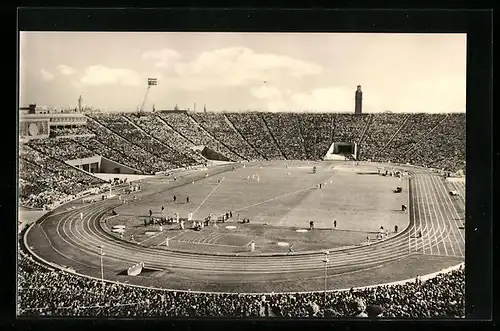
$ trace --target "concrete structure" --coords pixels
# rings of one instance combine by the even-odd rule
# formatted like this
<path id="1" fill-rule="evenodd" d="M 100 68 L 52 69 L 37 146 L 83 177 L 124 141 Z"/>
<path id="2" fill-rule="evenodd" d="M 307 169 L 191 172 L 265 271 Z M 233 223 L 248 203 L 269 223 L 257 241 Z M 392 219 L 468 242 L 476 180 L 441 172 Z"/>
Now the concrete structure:
<path id="1" fill-rule="evenodd" d="M 362 114 L 362 94 L 361 85 L 358 85 L 355 94 L 355 114 L 360 115 Z"/>

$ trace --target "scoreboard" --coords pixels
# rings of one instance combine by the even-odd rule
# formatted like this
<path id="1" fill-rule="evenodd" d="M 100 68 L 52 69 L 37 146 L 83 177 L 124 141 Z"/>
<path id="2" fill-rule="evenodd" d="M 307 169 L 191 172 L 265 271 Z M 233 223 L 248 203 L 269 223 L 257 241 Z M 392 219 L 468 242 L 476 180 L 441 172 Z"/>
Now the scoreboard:
<path id="1" fill-rule="evenodd" d="M 26 139 L 43 138 L 48 138 L 50 133 L 49 118 L 45 119 L 24 119 L 19 122 L 19 132 L 20 138 Z"/>

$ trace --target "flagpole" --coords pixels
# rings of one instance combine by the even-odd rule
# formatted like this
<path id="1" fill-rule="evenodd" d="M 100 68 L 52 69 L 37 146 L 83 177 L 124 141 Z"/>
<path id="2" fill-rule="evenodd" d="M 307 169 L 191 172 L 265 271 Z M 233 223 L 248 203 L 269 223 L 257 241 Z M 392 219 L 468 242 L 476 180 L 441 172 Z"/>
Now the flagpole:
<path id="1" fill-rule="evenodd" d="M 324 260 L 323 258 L 324 266 L 324 277 L 325 275 L 324 282 L 324 306 L 326 310 L 326 303 L 327 285 L 327 265 L 329 261 L 328 258 L 329 251 L 324 251 Z"/>
<path id="2" fill-rule="evenodd" d="M 101 273 L 102 289 L 104 293 L 104 286 L 103 269 L 103 247 L 102 245 L 98 246 L 100 247 L 100 259 L 101 269 Z"/>

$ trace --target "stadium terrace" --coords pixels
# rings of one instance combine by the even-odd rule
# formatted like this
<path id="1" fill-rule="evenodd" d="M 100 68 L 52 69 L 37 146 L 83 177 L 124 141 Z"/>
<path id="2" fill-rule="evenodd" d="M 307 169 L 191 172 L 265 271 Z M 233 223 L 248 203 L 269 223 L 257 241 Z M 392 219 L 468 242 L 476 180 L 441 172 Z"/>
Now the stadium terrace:
<path id="1" fill-rule="evenodd" d="M 382 265 L 412 261 L 430 267 L 422 272 L 431 273 L 462 262 L 464 253 L 465 159 L 466 113 L 435 114 L 413 113 L 308 113 L 155 111 L 148 112 L 107 114 L 98 112 L 67 116 L 69 122 L 54 121 L 50 115 L 28 116 L 22 127 L 19 149 L 19 205 L 25 210 L 39 211 L 45 215 L 20 233 L 19 278 L 19 314 L 23 316 L 156 316 L 395 317 L 464 317 L 464 267 L 424 280 L 363 288 L 362 283 L 372 281 L 360 274 L 373 274 L 379 285 L 392 274 Z M 342 209 L 330 201 L 334 195 L 338 206 L 359 203 L 358 216 L 342 218 Z M 67 257 L 56 257 L 45 241 L 50 237 Z M 166 271 L 179 272 L 178 278 L 168 276 L 170 286 L 157 286 Z M 138 276 L 127 275 L 125 267 L 144 262 Z M 367 194 L 367 201 L 347 201 L 346 194 Z M 129 286 L 123 281 L 128 276 L 132 285 L 136 279 L 146 279 L 138 286 Z M 246 276 L 256 289 L 239 287 Z M 131 251 L 144 258 L 138 262 L 126 257 Z M 270 259 L 284 259 L 266 271 Z M 396 280 L 409 279 L 402 271 Z M 120 268 L 125 270 L 123 275 L 111 274 Z M 226 280 L 231 290 L 222 290 Z M 336 291 L 344 285 L 352 290 Z M 184 275 L 190 284 L 181 284 Z M 310 284 L 293 287 L 301 281 Z M 385 210 L 377 215 L 376 206 Z"/>

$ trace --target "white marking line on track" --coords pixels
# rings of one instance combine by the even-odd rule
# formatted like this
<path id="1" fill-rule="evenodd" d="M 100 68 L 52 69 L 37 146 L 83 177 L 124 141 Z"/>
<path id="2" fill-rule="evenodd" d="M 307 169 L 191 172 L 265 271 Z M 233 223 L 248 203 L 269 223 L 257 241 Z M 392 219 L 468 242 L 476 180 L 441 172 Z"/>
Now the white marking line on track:
<path id="1" fill-rule="evenodd" d="M 465 239 L 461 231 L 458 231 L 462 241 L 458 240 L 456 233 L 458 225 L 457 222 L 458 221 L 452 222 L 451 215 L 453 215 L 460 219 L 460 217 L 457 211 L 457 207 L 454 205 L 452 200 L 448 193 L 448 192 L 443 182 L 437 179 L 433 182 L 436 186 L 436 191 L 438 186 L 441 190 L 442 194 L 446 196 L 446 204 L 447 208 L 450 213 L 447 218 L 450 225 L 450 230 L 453 234 L 455 238 L 455 242 L 457 245 L 460 252 L 461 256 L 464 256 L 461 246 L 462 243 L 465 243 Z"/>
<path id="2" fill-rule="evenodd" d="M 429 239 L 427 243 L 423 241 L 422 254 L 426 255 L 441 255 L 438 249 L 438 254 L 437 254 L 432 251 L 432 247 L 437 245 L 445 240 L 449 236 L 449 232 L 445 228 L 441 229 L 440 228 L 439 224 L 435 224 L 430 214 L 429 215 L 428 222 L 426 221 L 426 225 L 424 229 L 427 228 L 428 223 L 432 223 L 431 224 L 430 228 L 432 232 L 426 234 L 426 237 Z M 435 194 L 436 192 L 432 190 L 425 189 L 426 196 Z M 426 174 L 427 175 L 420 176 L 421 181 L 425 183 L 425 179 L 430 175 Z M 427 245 L 429 248 L 430 254 L 425 252 Z M 446 237 L 442 235 L 446 233 Z"/>
<path id="3" fill-rule="evenodd" d="M 245 207 L 234 210 L 236 212 L 248 209 L 249 208 L 259 205 L 269 202 L 288 196 L 299 193 L 315 188 L 317 186 L 312 186 L 307 188 L 295 191 L 278 196 L 259 202 Z"/>
<path id="4" fill-rule="evenodd" d="M 425 198 L 427 203 L 423 205 L 427 207 L 426 219 L 430 225 L 430 226 L 432 232 L 426 234 L 427 242 L 423 247 L 427 246 L 432 254 L 434 254 L 433 247 L 437 250 L 438 254 L 440 254 L 439 245 L 439 238 L 442 238 L 445 230 L 440 228 L 437 220 L 432 215 L 432 211 L 434 210 L 433 206 L 430 202 L 430 197 L 433 193 L 425 185 L 427 177 L 431 175 L 426 174 L 426 175 L 422 177 L 422 181 L 421 183 L 423 190 Z"/>
<path id="5" fill-rule="evenodd" d="M 221 186 L 225 179 L 225 177 L 223 177 L 220 182 L 207 196 L 193 212 L 192 211 L 193 217 L 195 214 L 212 194 Z"/>
<path id="6" fill-rule="evenodd" d="M 433 193 L 432 192 L 430 193 L 425 184 L 426 184 L 426 180 L 429 175 L 425 175 L 422 179 L 422 190 L 425 192 L 424 195 L 426 203 L 423 205 L 428 208 L 427 209 L 426 216 L 430 223 L 433 230 L 434 230 L 435 225 L 437 225 L 434 221 L 432 215 L 431 204 L 429 201 L 429 195 Z M 433 248 L 434 246 L 437 250 L 438 254 L 440 254 L 440 251 L 438 245 L 437 247 L 435 241 L 434 243 L 431 236 L 426 234 L 429 244 L 429 249 L 432 255 L 433 253 Z"/>
<path id="7" fill-rule="evenodd" d="M 160 231 L 157 234 L 153 235 L 138 243 L 140 245 L 149 240 L 153 238 L 155 238 L 164 233 Z"/>
<path id="8" fill-rule="evenodd" d="M 430 222 L 430 228 L 432 232 L 426 233 L 425 237 L 428 239 L 426 243 L 424 243 L 423 248 L 425 255 L 425 247 L 429 247 L 430 255 L 436 255 L 431 248 L 436 247 L 438 255 L 441 255 L 439 248 L 439 243 L 447 238 L 442 235 L 446 232 L 446 228 L 441 229 L 438 220 L 433 218 L 431 214 L 431 203 L 429 203 L 429 196 L 433 196 L 434 192 L 426 187 L 425 186 L 426 180 L 431 175 L 427 174 L 421 177 L 422 181 L 422 187 L 424 187 L 423 191 L 425 192 L 425 196 L 427 201 L 427 207 L 428 213 L 426 213 L 426 224 Z"/>
<path id="9" fill-rule="evenodd" d="M 422 224 L 424 224 L 424 218 L 422 214 L 422 206 L 423 202 L 421 201 L 419 183 L 420 180 L 417 174 L 414 177 L 414 195 L 416 206 L 418 213 L 418 227 L 415 223 L 415 235 L 416 251 L 418 251 L 419 247 L 420 246 L 422 250 L 422 253 L 425 253 L 424 248 L 424 237 L 417 238 L 417 233 L 418 231 L 422 232 L 426 231 L 427 227 L 427 222 L 425 222 L 425 229 L 422 228 Z"/>
<path id="10" fill-rule="evenodd" d="M 97 231 L 96 222 L 90 222 L 91 220 L 91 218 L 86 217 L 85 219 L 85 223 L 88 225 L 92 224 L 95 229 Z M 128 252 L 123 255 L 120 255 L 120 257 L 118 259 L 123 262 L 128 259 L 126 259 L 122 258 L 126 256 L 130 256 L 130 252 Z M 94 233 L 90 227 L 89 228 L 90 232 L 93 234 L 98 235 L 99 239 L 103 238 L 101 235 L 100 237 L 98 233 Z M 95 214 L 94 218 L 98 215 L 100 211 L 98 210 L 96 211 L 95 211 L 91 214 Z M 112 246 L 109 246 L 107 250 L 108 252 L 109 250 L 111 254 L 112 248 Z M 88 238 L 92 241 L 90 242 L 94 242 L 96 241 L 91 239 L 93 238 L 91 237 Z M 123 246 L 119 249 L 122 251 L 123 250 Z M 116 258 L 117 257 L 113 258 L 116 259 Z M 315 265 L 317 264 L 315 263 L 314 263 Z M 88 241 L 87 244 L 88 246 Z M 153 263 L 155 262 L 150 262 Z M 307 262 L 306 265 L 308 264 Z"/>
<path id="11" fill-rule="evenodd" d="M 427 246 L 431 247 L 433 238 L 437 238 L 438 237 L 434 227 L 434 222 L 428 219 L 427 214 L 425 211 L 425 205 L 421 193 L 426 190 L 422 190 L 422 182 L 426 174 L 420 174 L 414 177 L 415 189 L 415 195 L 417 199 L 420 198 L 420 202 L 418 202 L 419 224 L 418 229 L 422 232 L 422 236 L 420 239 L 422 254 L 426 254 L 425 250 Z M 418 238 L 415 239 L 418 246 Z M 426 241 L 428 238 L 428 244 Z M 422 227 L 423 223 L 425 226 Z"/>
<path id="12" fill-rule="evenodd" d="M 412 200 L 408 203 L 412 204 L 410 206 L 413 216 L 413 228 L 408 231 L 409 249 L 409 253 L 412 253 L 412 246 L 411 248 L 412 239 L 411 241 L 412 235 L 412 230 L 415 230 L 413 236 L 414 234 L 414 238 L 416 238 L 416 224 L 417 220 L 416 213 L 416 205 L 415 201 L 416 197 L 415 190 L 414 186 L 415 186 L 414 180 L 413 179 L 412 188 Z M 417 243 L 415 239 L 415 251 L 417 251 Z M 410 187 L 410 182 L 408 178 L 408 190 Z"/>
<path id="13" fill-rule="evenodd" d="M 144 240 L 140 242 L 137 243 L 140 245 L 145 242 L 153 238 L 157 237 L 162 234 L 164 234 L 164 232 L 160 231 L 158 233 L 152 236 L 147 238 Z M 184 230 L 184 231 L 171 238 L 168 239 L 172 239 L 188 231 L 186 230 Z"/>
<path id="14" fill-rule="evenodd" d="M 113 256 L 114 251 L 108 238 L 99 237 L 98 233 L 93 232 L 90 226 L 92 224 L 95 230 L 98 230 L 96 224 L 100 222 L 100 216 L 104 210 L 94 210 L 84 218 L 84 222 L 76 222 L 75 229 L 78 232 L 79 236 L 74 236 L 70 225 L 69 230 L 74 237 L 73 241 L 77 244 L 71 246 L 75 247 L 79 246 L 83 247 L 83 251 L 90 252 L 91 255 L 100 256 L 100 252 L 92 251 L 97 248 L 96 242 L 105 244 L 106 250 L 103 256 L 104 259 L 113 260 L 117 260 L 121 263 L 137 263 L 137 260 L 129 258 L 133 255 L 129 252 L 123 255 Z M 80 224 L 82 230 L 81 234 L 78 229 L 78 224 Z M 87 225 L 89 232 L 85 229 L 84 225 Z M 92 248 L 91 251 L 85 247 L 88 246 Z M 96 221 L 92 222 L 93 217 Z M 89 239 L 85 241 L 81 239 Z M 105 263 L 103 267 L 107 267 Z"/>
<path id="15" fill-rule="evenodd" d="M 69 257 L 61 252 L 55 248 L 42 227 L 40 227 L 40 228 L 44 234 L 50 245 L 52 249 L 62 256 L 67 259 L 89 267 L 95 268 L 95 266 L 89 265 L 84 263 L 80 261 L 75 260 Z M 59 234 L 59 231 L 57 231 L 59 236 L 64 240 Z M 68 244 L 70 243 L 65 240 Z"/>
<path id="16" fill-rule="evenodd" d="M 423 201 L 421 196 L 420 195 L 420 180 L 421 175 L 415 175 L 414 179 L 415 187 L 415 195 L 417 204 L 418 216 L 419 223 L 418 227 L 418 231 L 425 232 L 426 232 L 428 225 L 427 221 L 426 223 L 423 207 Z M 419 240 L 421 247 L 422 251 L 425 255 L 424 244 L 424 236 L 422 235 L 421 237 L 416 239 L 416 245 L 419 245 Z M 426 228 L 422 228 L 424 223 Z"/>
<path id="17" fill-rule="evenodd" d="M 207 242 L 210 243 L 214 244 L 220 239 L 221 239 L 227 235 L 228 234 L 220 233 L 218 234 L 212 239 Z"/>
<path id="18" fill-rule="evenodd" d="M 97 247 L 96 243 L 103 243 L 110 245 L 109 238 L 105 238 L 92 231 L 89 224 L 92 224 L 97 231 L 96 222 L 91 222 L 92 218 L 95 218 L 98 223 L 98 215 L 102 214 L 104 210 L 102 209 L 92 209 L 90 214 L 85 215 L 83 222 L 78 222 L 79 217 L 75 214 L 71 218 L 67 216 L 58 221 L 57 227 L 60 227 L 60 222 L 64 220 L 63 225 L 63 230 L 67 236 L 65 225 L 69 219 L 70 223 L 69 230 L 73 237 L 74 238 L 69 237 L 67 238 L 76 244 L 72 244 L 66 240 L 59 234 L 59 237 L 70 246 L 76 249 L 80 249 L 88 254 L 99 257 L 100 253 L 92 250 Z M 128 253 L 118 257 L 109 255 L 110 256 L 104 255 L 104 257 L 114 260 L 118 260 L 121 262 L 136 262 L 125 257 L 130 257 L 130 251 Z M 75 236 L 71 228 L 72 220 L 76 220 L 75 225 L 75 229 L 79 235 Z M 78 224 L 80 224 L 82 228 L 83 234 L 78 231 Z M 91 232 L 87 232 L 84 227 L 85 223 L 90 231 Z M 108 250 L 112 253 L 112 248 L 109 246 Z M 88 241 L 83 241 L 84 237 Z M 87 247 L 91 247 L 93 249 L 88 249 Z"/>
<path id="19" fill-rule="evenodd" d="M 452 251 L 454 256 L 458 256 L 454 245 L 458 243 L 452 222 L 451 221 L 452 215 L 450 207 L 448 201 L 448 197 L 447 192 L 443 192 L 440 188 L 439 184 L 441 180 L 439 176 L 433 176 L 431 179 L 431 184 L 436 194 L 441 196 L 440 203 L 441 201 L 441 206 L 440 210 L 442 211 L 443 219 L 443 223 L 447 230 L 448 235 L 447 237 Z M 451 234 L 453 234 L 455 241 L 452 241 Z M 457 248 L 460 250 L 460 247 Z"/>
<path id="20" fill-rule="evenodd" d="M 425 186 L 426 186 L 429 198 L 431 201 L 430 207 L 433 211 L 438 229 L 441 227 L 441 221 L 443 224 L 443 231 L 447 232 L 446 224 L 439 205 L 439 202 L 436 196 L 437 192 L 432 186 L 431 183 L 433 175 L 431 175 L 425 178 Z M 440 241 L 437 241 L 435 245 L 436 245 L 438 254 L 449 256 L 448 251 L 445 239 L 449 239 L 448 235 Z M 439 248 L 440 243 L 444 249 L 444 255 Z M 441 217 L 438 216 L 438 210 L 440 215 Z"/>
<path id="21" fill-rule="evenodd" d="M 186 243 L 196 245 L 202 245 L 215 246 L 232 247 L 236 248 L 245 247 L 243 246 L 230 245 L 222 244 L 215 244 L 207 243 L 197 242 L 187 241 L 175 240 L 178 242 L 182 243 Z"/>
<path id="22" fill-rule="evenodd" d="M 465 203 L 466 196 L 465 185 L 461 183 L 457 183 L 452 181 L 450 182 L 454 189 L 458 191 L 459 193 L 459 200 L 461 200 L 465 206 L 466 201 Z"/>
<path id="23" fill-rule="evenodd" d="M 92 222 L 93 227 L 96 228 L 97 231 L 97 229 L 95 224 L 95 222 Z M 85 221 L 87 222 L 85 223 L 90 223 L 89 221 L 91 220 L 87 218 Z M 102 236 L 98 235 L 98 237 L 102 238 Z M 108 248 L 111 249 L 111 246 Z M 108 239 L 108 240 L 110 239 L 106 238 L 104 239 Z M 125 255 L 123 256 L 127 256 L 129 255 Z M 92 238 L 93 237 L 89 238 L 92 239 Z M 115 246 L 117 245 L 115 244 L 114 244 Z M 121 247 L 120 250 L 122 250 Z M 131 252 L 127 253 L 130 254 L 130 253 Z"/>
<path id="24" fill-rule="evenodd" d="M 212 232 L 204 236 L 204 240 L 203 238 L 202 243 L 210 242 L 210 241 L 215 238 L 220 234 L 216 232 Z"/>
<path id="25" fill-rule="evenodd" d="M 69 221 L 69 225 L 67 226 L 68 230 L 73 237 L 78 238 L 73 232 L 72 227 L 73 222 L 75 222 L 75 230 L 80 237 L 81 234 L 78 229 L 78 224 L 81 224 L 83 229 L 83 221 L 78 222 L 79 218 L 80 219 L 78 215 L 75 214 L 73 215 L 65 217 L 61 227 L 64 234 L 68 239 L 72 238 L 66 233 L 66 225 Z M 80 245 L 80 249 L 92 255 L 100 256 L 100 252 L 97 248 L 97 245 L 92 245 L 86 244 L 88 245 Z M 73 247 L 78 248 L 77 246 L 71 244 L 61 236 L 59 231 L 60 223 L 63 219 L 58 222 L 57 228 L 57 232 L 60 237 L 67 243 Z M 101 213 L 103 211 L 99 211 L 95 214 Z M 89 246 L 90 248 L 85 247 Z M 92 213 L 93 214 L 96 212 Z"/>
<path id="26" fill-rule="evenodd" d="M 446 239 L 448 240 L 452 253 L 453 254 L 449 254 L 445 240 L 442 241 L 445 251 L 446 255 L 451 255 L 455 256 L 457 255 L 450 235 L 451 227 L 447 227 L 447 224 L 449 224 L 449 220 L 450 214 L 443 213 L 443 209 L 447 206 L 446 200 L 442 200 L 438 201 L 437 194 L 441 193 L 435 184 L 436 176 L 431 176 L 429 179 L 429 185 L 432 191 L 432 196 L 436 201 L 443 225 L 444 228 L 447 229 L 447 234 Z"/>

